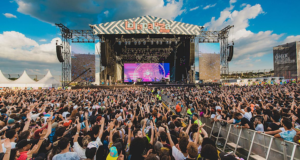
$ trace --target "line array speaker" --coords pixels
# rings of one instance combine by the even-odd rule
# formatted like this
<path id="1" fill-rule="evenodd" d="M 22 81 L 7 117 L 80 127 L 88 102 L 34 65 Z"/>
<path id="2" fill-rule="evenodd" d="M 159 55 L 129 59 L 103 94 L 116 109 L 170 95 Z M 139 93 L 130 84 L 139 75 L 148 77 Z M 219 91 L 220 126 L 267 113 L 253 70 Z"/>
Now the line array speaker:
<path id="1" fill-rule="evenodd" d="M 233 46 L 229 46 L 229 55 L 227 61 L 231 61 L 233 57 L 233 51 L 234 53 L 233 48 L 234 50 Z"/>
<path id="2" fill-rule="evenodd" d="M 64 60 L 62 54 L 62 46 L 58 45 L 57 44 L 56 49 L 57 57 L 60 63 L 61 61 L 61 63 L 64 62 Z"/>
<path id="3" fill-rule="evenodd" d="M 103 66 L 107 66 L 107 43 L 103 42 L 101 44 L 101 65 Z"/>
<path id="4" fill-rule="evenodd" d="M 194 42 L 190 42 L 190 66 L 194 64 L 195 58 L 195 42 L 193 41 Z"/>

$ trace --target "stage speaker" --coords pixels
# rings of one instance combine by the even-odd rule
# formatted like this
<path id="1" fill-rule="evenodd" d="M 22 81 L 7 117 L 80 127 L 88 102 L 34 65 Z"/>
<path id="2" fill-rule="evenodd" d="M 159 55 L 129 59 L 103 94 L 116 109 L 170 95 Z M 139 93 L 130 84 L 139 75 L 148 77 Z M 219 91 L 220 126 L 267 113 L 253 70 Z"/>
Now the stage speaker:
<path id="1" fill-rule="evenodd" d="M 233 48 L 234 50 L 233 46 L 232 46 L 227 47 L 229 48 L 229 55 L 227 61 L 231 61 L 233 57 Z"/>
<path id="2" fill-rule="evenodd" d="M 190 42 L 190 66 L 194 64 L 195 60 L 195 42 Z"/>
<path id="3" fill-rule="evenodd" d="M 56 49 L 57 57 L 59 61 L 60 62 L 64 62 L 64 60 L 62 54 L 62 46 L 58 45 L 57 44 Z"/>
<path id="4" fill-rule="evenodd" d="M 101 65 L 103 66 L 107 66 L 107 52 L 108 46 L 107 48 L 107 43 L 103 42 L 101 44 Z"/>

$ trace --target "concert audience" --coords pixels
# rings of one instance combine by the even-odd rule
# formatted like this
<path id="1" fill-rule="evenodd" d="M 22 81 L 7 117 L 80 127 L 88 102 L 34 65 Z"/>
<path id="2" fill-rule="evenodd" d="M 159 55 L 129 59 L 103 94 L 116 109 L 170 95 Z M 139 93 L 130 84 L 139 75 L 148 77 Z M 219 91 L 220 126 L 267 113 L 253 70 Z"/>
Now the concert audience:
<path id="1" fill-rule="evenodd" d="M 21 160 L 33 159 L 64 160 L 149 160 L 190 160 L 207 159 L 211 160 L 238 159 L 235 155 L 220 152 L 217 148 L 215 142 L 208 137 L 205 126 L 201 121 L 201 117 L 206 117 L 214 121 L 219 121 L 222 126 L 233 123 L 235 128 L 256 130 L 258 134 L 262 133 L 269 134 L 286 141 L 299 143 L 300 131 L 300 89 L 298 84 L 286 84 L 284 85 L 250 86 L 240 87 L 236 86 L 224 87 L 175 87 L 153 88 L 143 87 L 116 89 L 89 89 L 67 90 L 48 89 L 42 90 L 14 90 L 6 89 L 0 96 L 0 121 L 1 131 L 0 160 L 16 159 Z"/>

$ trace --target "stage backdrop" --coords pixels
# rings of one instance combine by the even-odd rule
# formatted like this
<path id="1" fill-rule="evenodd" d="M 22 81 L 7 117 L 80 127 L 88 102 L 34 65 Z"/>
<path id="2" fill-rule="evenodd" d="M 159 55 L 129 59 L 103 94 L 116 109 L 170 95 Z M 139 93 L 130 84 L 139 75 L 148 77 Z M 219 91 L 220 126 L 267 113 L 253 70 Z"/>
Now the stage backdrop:
<path id="1" fill-rule="evenodd" d="M 220 79 L 220 44 L 218 43 L 199 43 L 198 46 L 198 48 L 196 48 L 195 63 L 195 69 L 196 71 L 195 80 L 205 80 L 203 81 L 210 80 L 216 80 Z"/>
<path id="2" fill-rule="evenodd" d="M 86 72 L 74 81 L 77 82 L 95 82 L 95 44 L 91 43 L 73 43 L 72 46 L 71 66 L 71 79 L 73 80 L 86 70 L 89 68 L 91 68 L 90 72 Z"/>
<path id="3" fill-rule="evenodd" d="M 139 78 L 143 81 L 141 82 L 154 82 L 156 77 L 156 81 L 160 81 L 162 78 L 170 80 L 170 67 L 169 63 L 125 63 L 124 66 L 124 82 L 136 82 Z"/>

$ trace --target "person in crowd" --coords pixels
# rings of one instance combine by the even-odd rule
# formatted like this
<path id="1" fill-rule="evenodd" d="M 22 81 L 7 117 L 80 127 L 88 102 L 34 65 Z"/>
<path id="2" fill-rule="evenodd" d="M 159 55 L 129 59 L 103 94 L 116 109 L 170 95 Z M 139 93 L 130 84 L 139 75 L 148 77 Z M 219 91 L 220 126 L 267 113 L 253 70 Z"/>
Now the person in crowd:
<path id="1" fill-rule="evenodd" d="M 241 87 L 231 86 L 223 86 L 196 88 L 198 87 L 163 87 L 159 88 L 149 87 L 135 87 L 103 89 L 77 89 L 65 90 L 53 89 L 31 90 L 15 90 L 7 89 L 0 93 L 0 134 L 4 140 L 0 146 L 0 160 L 2 156 L 20 160 L 30 159 L 65 160 L 87 159 L 92 160 L 128 160 L 173 159 L 178 160 L 189 159 L 222 159 L 226 155 L 216 149 L 215 142 L 209 138 L 200 118 L 206 117 L 216 124 L 220 122 L 222 126 L 229 124 L 238 129 L 251 129 L 263 134 L 269 134 L 286 141 L 299 143 L 300 127 L 300 84 L 285 84 L 284 85 L 246 86 Z"/>

